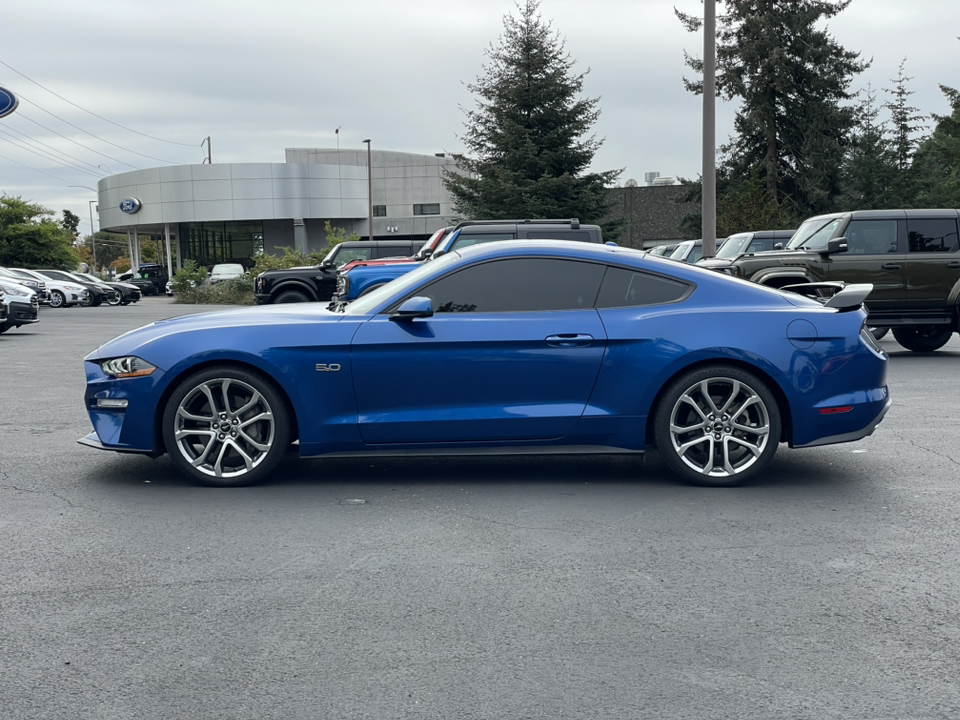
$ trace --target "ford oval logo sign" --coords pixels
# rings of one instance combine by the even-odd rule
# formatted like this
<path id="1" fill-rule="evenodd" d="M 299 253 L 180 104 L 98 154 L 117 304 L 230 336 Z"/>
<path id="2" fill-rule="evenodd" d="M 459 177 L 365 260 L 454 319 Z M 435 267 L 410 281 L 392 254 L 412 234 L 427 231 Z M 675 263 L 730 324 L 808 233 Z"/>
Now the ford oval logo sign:
<path id="1" fill-rule="evenodd" d="M 18 98 L 10 91 L 0 85 L 0 118 L 8 115 L 12 113 L 17 109 L 19 102 Z"/>
<path id="2" fill-rule="evenodd" d="M 141 205 L 140 201 L 137 198 L 129 197 L 124 199 L 120 202 L 119 209 L 126 214 L 134 214 L 140 209 Z"/>

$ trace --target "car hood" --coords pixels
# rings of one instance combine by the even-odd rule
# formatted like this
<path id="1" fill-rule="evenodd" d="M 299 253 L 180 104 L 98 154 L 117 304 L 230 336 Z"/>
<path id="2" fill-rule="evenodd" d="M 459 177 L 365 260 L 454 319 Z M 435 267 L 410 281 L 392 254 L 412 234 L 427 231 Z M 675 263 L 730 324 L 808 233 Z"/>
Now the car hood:
<path id="1" fill-rule="evenodd" d="M 329 311 L 323 305 L 316 303 L 292 303 L 194 314 L 161 320 L 130 331 L 103 344 L 86 358 L 91 360 L 104 357 L 117 357 L 136 353 L 140 349 L 166 337 L 188 333 L 219 329 L 267 326 L 272 327 L 329 322 L 334 323 L 341 321 L 344 317 L 343 313 Z"/>

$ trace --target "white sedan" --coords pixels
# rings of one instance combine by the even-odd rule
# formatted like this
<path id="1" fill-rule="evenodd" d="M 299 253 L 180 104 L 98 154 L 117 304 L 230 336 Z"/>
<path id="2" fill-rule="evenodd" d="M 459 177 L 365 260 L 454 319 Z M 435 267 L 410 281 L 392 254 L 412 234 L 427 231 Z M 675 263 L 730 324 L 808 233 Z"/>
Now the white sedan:
<path id="1" fill-rule="evenodd" d="M 7 268 L 13 272 L 24 277 L 45 281 L 50 296 L 49 305 L 54 308 L 66 307 L 81 304 L 88 296 L 88 290 L 79 284 L 50 278 L 30 270 L 19 268 Z"/>

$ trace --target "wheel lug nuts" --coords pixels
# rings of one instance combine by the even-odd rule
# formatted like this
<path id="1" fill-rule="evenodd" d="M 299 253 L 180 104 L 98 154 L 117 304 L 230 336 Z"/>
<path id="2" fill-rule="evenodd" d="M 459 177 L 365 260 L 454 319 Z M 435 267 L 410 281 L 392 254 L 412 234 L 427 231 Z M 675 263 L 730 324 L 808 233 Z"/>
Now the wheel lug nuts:
<path id="1" fill-rule="evenodd" d="M 233 419 L 232 422 L 233 425 L 238 425 L 238 419 Z"/>

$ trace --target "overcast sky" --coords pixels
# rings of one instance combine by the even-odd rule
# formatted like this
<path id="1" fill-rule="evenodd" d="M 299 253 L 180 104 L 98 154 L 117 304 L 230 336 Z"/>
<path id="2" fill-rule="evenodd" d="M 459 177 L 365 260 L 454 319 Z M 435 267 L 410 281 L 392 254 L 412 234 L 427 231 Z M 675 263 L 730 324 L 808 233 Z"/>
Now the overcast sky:
<path id="1" fill-rule="evenodd" d="M 285 147 L 336 147 L 351 148 L 370 138 L 375 149 L 421 153 L 462 152 L 463 108 L 475 105 L 466 85 L 483 73 L 484 49 L 501 36 L 504 13 L 516 13 L 513 0 L 354 0 L 350 1 L 144 0 L 35 0 L 5 4 L 0 62 L 0 83 L 22 98 L 17 113 L 0 120 L 0 189 L 59 211 L 67 207 L 82 217 L 81 232 L 89 232 L 88 203 L 95 189 L 97 177 L 142 168 L 203 162 L 202 140 L 211 135 L 214 162 L 283 162 Z M 700 0 L 541 0 L 541 14 L 561 34 L 578 71 L 588 71 L 583 94 L 600 98 L 601 115 L 594 132 L 605 141 L 595 158 L 594 170 L 624 168 L 620 183 L 656 170 L 665 176 L 697 177 L 700 167 L 701 99 L 683 90 L 683 51 L 701 55 L 702 37 L 686 33 L 672 12 L 703 13 Z M 925 114 L 949 112 L 938 84 L 960 87 L 960 4 L 957 0 L 856 0 L 831 22 L 828 29 L 841 45 L 874 60 L 871 68 L 853 82 L 856 89 L 872 84 L 882 103 L 904 56 L 912 103 Z M 17 146 L 40 142 L 74 157 L 63 159 L 84 169 L 70 168 Z M 735 107 L 722 102 L 718 108 L 718 142 L 730 136 Z M 29 80 L 110 121 L 169 142 L 150 139 L 97 118 L 42 89 Z"/>

